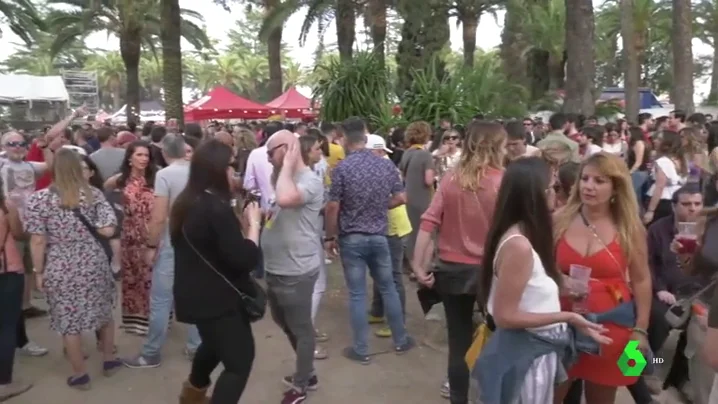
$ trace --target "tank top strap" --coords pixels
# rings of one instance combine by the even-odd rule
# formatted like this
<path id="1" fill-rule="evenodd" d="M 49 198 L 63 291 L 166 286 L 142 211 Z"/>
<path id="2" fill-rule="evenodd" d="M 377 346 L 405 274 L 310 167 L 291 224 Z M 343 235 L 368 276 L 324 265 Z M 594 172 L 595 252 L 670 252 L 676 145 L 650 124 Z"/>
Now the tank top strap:
<path id="1" fill-rule="evenodd" d="M 502 240 L 500 242 L 498 245 L 494 254 L 493 264 L 494 268 L 494 274 L 496 277 L 496 271 L 495 269 L 496 263 L 499 253 L 507 241 L 517 237 L 525 237 L 524 235 L 519 233 L 509 235 Z"/>

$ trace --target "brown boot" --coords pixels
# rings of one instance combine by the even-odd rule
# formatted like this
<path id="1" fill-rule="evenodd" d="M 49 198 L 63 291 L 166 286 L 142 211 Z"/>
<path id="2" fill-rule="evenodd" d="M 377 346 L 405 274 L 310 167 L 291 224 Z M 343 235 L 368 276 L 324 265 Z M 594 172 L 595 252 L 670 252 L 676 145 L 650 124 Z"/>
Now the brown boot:
<path id="1" fill-rule="evenodd" d="M 209 397 L 206 396 L 207 388 L 199 389 L 193 386 L 188 380 L 183 383 L 182 391 L 179 398 L 179 404 L 209 404 Z"/>

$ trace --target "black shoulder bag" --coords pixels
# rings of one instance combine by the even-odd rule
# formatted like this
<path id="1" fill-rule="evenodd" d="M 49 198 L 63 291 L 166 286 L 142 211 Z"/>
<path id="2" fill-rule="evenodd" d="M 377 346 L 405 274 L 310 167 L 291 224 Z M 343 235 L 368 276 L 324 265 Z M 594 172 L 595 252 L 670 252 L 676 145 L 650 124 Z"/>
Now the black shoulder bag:
<path id="1" fill-rule="evenodd" d="M 250 284 L 254 291 L 254 296 L 250 296 L 239 289 L 211 264 L 195 247 L 190 241 L 183 226 L 182 233 L 185 240 L 190 247 L 201 260 L 217 275 L 238 294 L 242 302 L 244 310 L 247 315 L 250 322 L 255 322 L 261 320 L 265 315 L 267 303 L 267 295 L 263 288 L 249 275 Z"/>

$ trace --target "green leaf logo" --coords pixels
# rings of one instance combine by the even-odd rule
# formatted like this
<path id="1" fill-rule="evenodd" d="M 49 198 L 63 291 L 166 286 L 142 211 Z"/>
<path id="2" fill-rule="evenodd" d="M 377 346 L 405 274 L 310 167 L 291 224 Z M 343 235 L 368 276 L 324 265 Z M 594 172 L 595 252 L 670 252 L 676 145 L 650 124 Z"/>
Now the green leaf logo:
<path id="1" fill-rule="evenodd" d="M 640 376 L 647 364 L 647 362 L 642 352 L 638 348 L 640 342 L 636 340 L 632 340 L 627 343 L 622 354 L 618 360 L 617 364 L 623 375 L 629 377 L 633 377 Z M 633 360 L 634 364 L 630 364 L 631 360 Z"/>

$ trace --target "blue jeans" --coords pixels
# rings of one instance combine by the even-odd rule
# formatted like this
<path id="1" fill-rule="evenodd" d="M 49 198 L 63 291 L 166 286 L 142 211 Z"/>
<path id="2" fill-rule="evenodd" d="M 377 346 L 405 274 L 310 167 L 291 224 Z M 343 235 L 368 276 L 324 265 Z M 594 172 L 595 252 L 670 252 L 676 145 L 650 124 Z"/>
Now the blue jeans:
<path id="1" fill-rule="evenodd" d="M 159 251 L 157 259 L 152 270 L 152 282 L 150 292 L 150 307 L 148 336 L 141 353 L 142 356 L 155 358 L 160 356 L 162 346 L 166 339 L 170 316 L 173 305 L 174 266 L 175 262 L 173 249 L 169 241 L 165 239 Z M 196 326 L 192 325 L 188 331 L 187 349 L 194 353 L 201 342 Z"/>
<path id="2" fill-rule="evenodd" d="M 339 239 L 340 256 L 350 297 L 350 319 L 353 331 L 354 349 L 357 354 L 364 356 L 369 354 L 368 343 L 369 329 L 366 298 L 367 294 L 366 275 L 367 268 L 378 287 L 383 300 L 386 318 L 392 332 L 392 336 L 395 346 L 403 346 L 407 341 L 407 334 L 404 324 L 404 318 L 399 297 L 392 274 L 391 256 L 387 237 L 383 235 L 355 234 L 342 235 Z"/>
<path id="3" fill-rule="evenodd" d="M 14 360 L 17 341 L 17 328 L 18 322 L 21 318 L 22 306 L 22 302 L 24 291 L 24 279 L 25 275 L 22 273 L 2 273 L 0 276 L 0 385 L 5 385 L 11 383 L 12 379 Z"/>
<path id="4" fill-rule="evenodd" d="M 256 279 L 263 279 L 265 274 L 264 268 L 263 255 L 261 247 L 261 244 L 258 240 L 259 255 L 257 267 L 253 270 L 253 274 Z M 261 240 L 261 229 L 260 231 L 260 235 L 259 240 Z"/>
<path id="5" fill-rule="evenodd" d="M 398 293 L 402 309 L 402 312 L 405 316 L 405 301 L 406 301 L 402 270 L 403 269 L 404 243 L 405 237 L 391 236 L 387 236 L 388 245 L 389 245 L 392 269 L 393 280 Z M 375 317 L 384 317 L 384 307 L 382 297 L 377 282 L 373 283 L 373 294 L 370 314 Z"/>
<path id="6" fill-rule="evenodd" d="M 644 205 L 643 201 L 645 198 L 644 190 L 644 186 L 649 178 L 649 173 L 646 171 L 634 171 L 631 175 L 632 183 L 639 207 L 641 207 L 641 213 Z"/>

